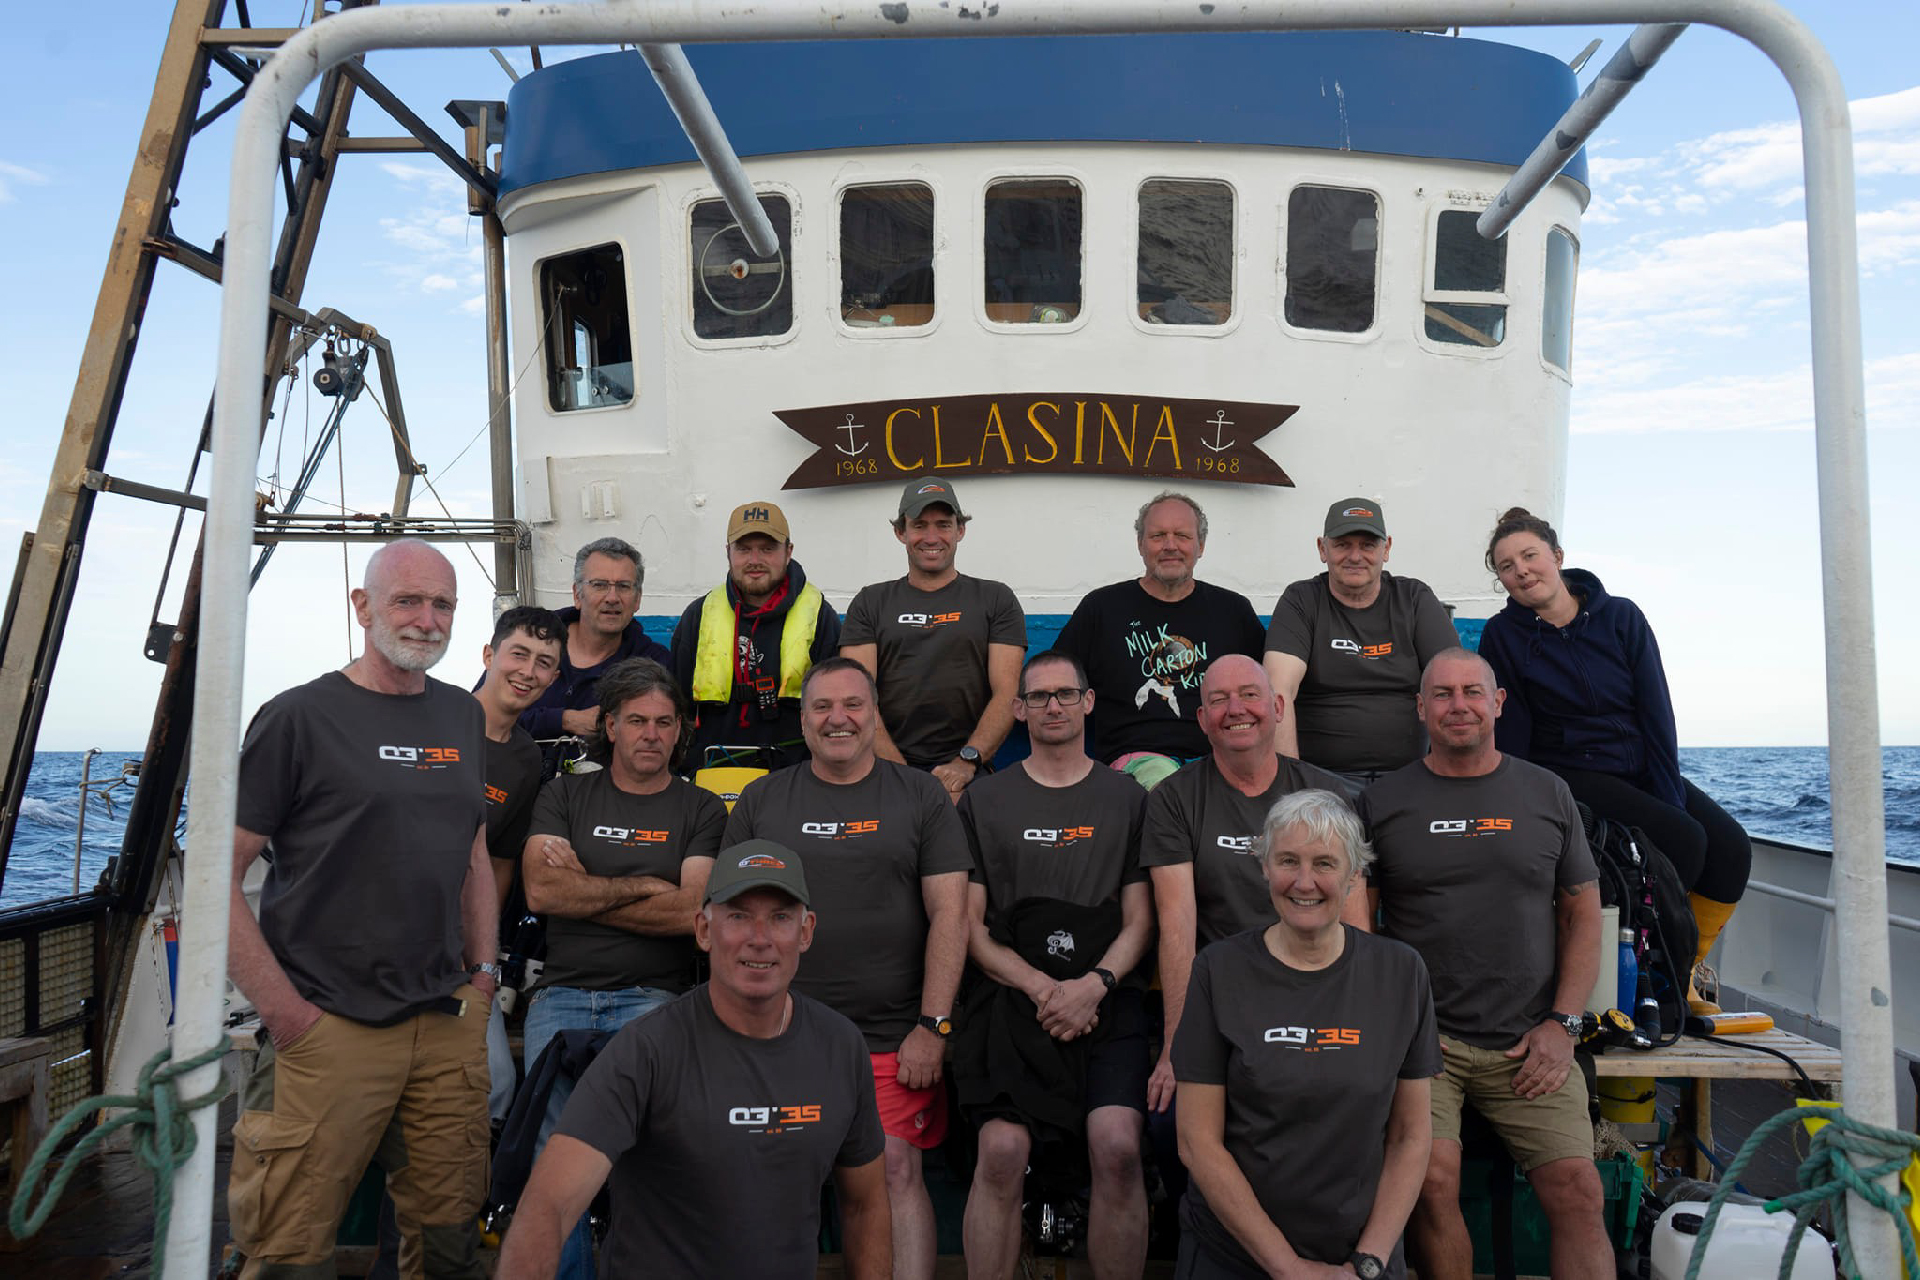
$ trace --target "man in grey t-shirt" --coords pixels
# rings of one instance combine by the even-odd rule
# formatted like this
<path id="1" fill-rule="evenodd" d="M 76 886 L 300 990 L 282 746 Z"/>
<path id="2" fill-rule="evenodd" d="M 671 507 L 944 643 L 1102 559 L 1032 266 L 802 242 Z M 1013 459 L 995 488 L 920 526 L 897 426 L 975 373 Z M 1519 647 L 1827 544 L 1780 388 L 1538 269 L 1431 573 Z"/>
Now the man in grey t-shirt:
<path id="1" fill-rule="evenodd" d="M 1213 751 L 1160 783 L 1148 797 L 1140 860 L 1150 873 L 1159 935 L 1158 954 L 1165 1023 L 1164 1047 L 1149 1084 L 1149 1106 L 1165 1112 L 1176 1094 L 1171 1053 L 1196 950 L 1217 940 L 1275 921 L 1266 881 L 1251 848 L 1273 803 L 1295 791 L 1314 787 L 1347 796 L 1352 789 L 1334 775 L 1273 751 L 1273 725 L 1285 709 L 1258 662 L 1243 655 L 1226 655 L 1210 665 L 1201 683 L 1198 721 Z M 1361 923 L 1357 897 L 1350 900 L 1355 923 Z"/>
<path id="2" fill-rule="evenodd" d="M 1011 705 L 1026 644 L 1025 615 L 1010 589 L 1002 583 L 961 575 L 955 567 L 956 552 L 970 522 L 947 481 L 927 475 L 905 485 L 892 529 L 907 551 L 907 576 L 861 589 L 850 605 L 840 637 L 840 655 L 855 659 L 875 677 L 881 705 L 874 749 L 879 757 L 930 771 L 953 800 L 984 770 L 1012 727 Z"/>
<path id="3" fill-rule="evenodd" d="M 1290 585 L 1276 603 L 1266 637 L 1265 666 L 1275 689 L 1289 703 L 1275 739 L 1279 750 L 1363 783 L 1418 758 L 1425 747 L 1414 703 L 1422 668 L 1438 651 L 1460 644 L 1445 607 L 1422 581 L 1394 576 L 1383 568 L 1392 546 L 1378 502 L 1351 497 L 1332 504 L 1316 547 L 1328 572 Z"/>
<path id="4" fill-rule="evenodd" d="M 938 783 L 929 775 L 874 756 L 877 700 L 871 675 L 856 661 L 836 656 L 811 668 L 802 687 L 802 728 L 811 759 L 758 779 L 745 788 L 729 818 L 725 844 L 767 838 L 800 852 L 823 920 L 795 986 L 853 1021 L 867 1041 L 886 1146 L 886 1169 L 893 1224 L 894 1274 L 904 1280 L 933 1275 L 936 1220 L 922 1176 L 922 1151 L 938 1145 L 947 1127 L 942 1065 L 966 948 L 966 872 L 971 864 L 959 819 Z"/>
<path id="5" fill-rule="evenodd" d="M 1358 801 L 1376 852 L 1370 893 L 1386 934 L 1415 947 L 1430 971 L 1445 1068 L 1432 1089 L 1434 1143 L 1425 1183 L 1408 1228 L 1409 1251 L 1422 1278 L 1463 1280 L 1472 1274 L 1472 1245 L 1459 1208 L 1461 1107 L 1470 1104 L 1491 1123 L 1527 1174 L 1549 1222 L 1553 1276 L 1598 1280 L 1613 1273 L 1582 1075 L 1572 1066 L 1581 1013 L 1596 977 L 1600 924 L 1596 871 L 1572 798 L 1557 776 L 1497 751 L 1493 732 L 1503 698 L 1485 661 L 1455 647 L 1437 654 L 1424 673 L 1417 705 L 1430 743 L 1427 756 L 1373 783 Z"/>
<path id="6" fill-rule="evenodd" d="M 975 966 L 991 981 L 1023 993 L 1046 1034 L 1061 1042 L 1088 1038 L 1079 1101 L 1084 1107 L 1091 1185 L 1088 1240 L 1094 1272 L 1102 1276 L 1139 1275 L 1145 1259 L 1147 1209 L 1140 1154 L 1149 1048 L 1139 984 L 1120 984 L 1144 958 L 1153 924 L 1149 891 L 1137 859 L 1144 793 L 1136 784 L 1086 755 L 1086 716 L 1095 706 L 1084 668 L 1065 652 L 1036 654 L 1023 671 L 1014 715 L 1030 731 L 1030 758 L 976 784 L 959 804 L 976 862 L 968 899 L 969 952 Z M 981 1275 L 1012 1275 L 1020 1247 L 1019 1214 L 1032 1142 L 1032 1120 L 1003 1095 L 980 1107 L 979 1152 L 964 1225 L 968 1263 Z M 1087 907 L 1118 905 L 1118 933 L 1102 953 L 1075 956 L 1086 971 L 1063 981 L 1041 971 L 1008 941 L 1003 918 L 1016 905 L 1038 899 Z"/>
<path id="7" fill-rule="evenodd" d="M 695 925 L 695 941 L 711 957 L 712 980 L 618 1033 L 582 1078 L 555 1134 L 532 1171 L 501 1253 L 498 1280 L 550 1277 L 563 1238 L 611 1174 L 612 1224 L 605 1251 L 607 1273 L 614 1276 L 722 1277 L 810 1280 L 817 1271 L 820 1189 L 829 1176 L 835 1183 L 841 1215 L 845 1273 L 856 1280 L 890 1276 L 891 1250 L 882 1138 L 862 1036 L 846 1019 L 789 987 L 815 927 L 806 877 L 794 852 L 768 841 L 749 841 L 728 851 L 715 863 Z"/>
<path id="8" fill-rule="evenodd" d="M 405 538 L 376 550 L 351 598 L 367 647 L 344 669 L 278 695 L 259 710 L 242 745 L 232 867 L 230 976 L 256 1008 L 268 1038 L 242 1097 L 229 1192 L 233 1237 L 246 1258 L 242 1275 L 330 1266 L 334 1236 L 351 1191 L 391 1123 L 408 1158 L 389 1173 L 404 1271 L 477 1278 L 475 1218 L 486 1183 L 486 1153 L 470 1137 L 487 1131 L 485 1023 L 495 985 L 497 905 L 484 825 L 484 714 L 475 698 L 424 674 L 445 654 L 456 603 L 455 571 L 443 555 L 421 541 Z M 271 843 L 273 850 L 256 920 L 242 892 L 246 872 Z"/>

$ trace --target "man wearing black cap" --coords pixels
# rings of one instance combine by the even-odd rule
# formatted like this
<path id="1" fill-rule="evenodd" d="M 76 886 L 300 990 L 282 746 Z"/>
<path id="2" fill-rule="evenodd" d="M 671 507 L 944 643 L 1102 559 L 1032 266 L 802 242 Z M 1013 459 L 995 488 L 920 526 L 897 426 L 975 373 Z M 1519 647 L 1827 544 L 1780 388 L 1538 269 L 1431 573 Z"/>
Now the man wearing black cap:
<path id="1" fill-rule="evenodd" d="M 955 569 L 955 556 L 969 521 L 948 481 L 925 475 L 905 485 L 892 529 L 907 551 L 907 576 L 863 588 L 851 603 L 841 637 L 841 654 L 865 665 L 878 684 L 881 721 L 874 746 L 877 756 L 931 771 L 954 801 L 985 768 L 1013 725 L 1012 703 L 1026 646 L 1025 613 L 1004 583 L 968 577 Z"/>
<path id="2" fill-rule="evenodd" d="M 837 652 L 841 618 L 792 557 L 793 547 L 785 514 L 771 501 L 751 501 L 733 509 L 727 528 L 728 580 L 689 604 L 672 634 L 672 672 L 696 705 L 688 762 L 692 770 L 705 766 L 709 747 L 751 748 L 737 763 L 772 768 L 806 759 L 799 718 L 800 682 L 808 666 Z"/>
<path id="3" fill-rule="evenodd" d="M 1286 709 L 1277 727 L 1276 746 L 1281 754 L 1301 759 L 1364 784 L 1423 755 L 1427 742 L 1415 709 L 1421 672 L 1431 657 L 1460 643 L 1448 614 L 1429 587 L 1415 579 L 1396 577 L 1384 569 L 1392 545 L 1378 501 L 1354 496 L 1331 504 L 1316 549 L 1328 572 L 1291 584 L 1276 603 L 1266 637 L 1265 668 Z"/>
<path id="4" fill-rule="evenodd" d="M 674 1277 L 746 1276 L 811 1280 L 817 1269 L 820 1187 L 832 1175 L 841 1207 L 846 1275 L 866 1280 L 891 1274 L 891 1242 L 881 1134 L 866 1047 L 854 1025 L 825 1006 L 789 989 L 801 955 L 811 943 L 815 921 L 799 856 L 770 840 L 750 840 L 728 850 L 715 863 L 695 926 L 696 943 L 711 956 L 712 978 L 650 1017 L 628 1025 L 611 1041 L 576 1087 L 558 1128 L 533 1170 L 501 1253 L 498 1280 L 552 1276 L 561 1241 L 611 1173 L 612 1226 L 604 1248 L 604 1274 Z"/>

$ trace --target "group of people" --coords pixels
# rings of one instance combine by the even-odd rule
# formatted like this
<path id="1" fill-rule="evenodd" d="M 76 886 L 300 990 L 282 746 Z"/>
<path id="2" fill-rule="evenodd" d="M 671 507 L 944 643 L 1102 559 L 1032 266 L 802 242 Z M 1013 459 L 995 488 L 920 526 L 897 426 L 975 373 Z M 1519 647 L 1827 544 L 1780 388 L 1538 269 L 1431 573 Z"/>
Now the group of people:
<path id="1" fill-rule="evenodd" d="M 446 651 L 456 601 L 452 566 L 424 542 L 396 541 L 374 554 L 352 601 L 367 642 L 356 661 L 263 705 L 241 751 L 231 970 L 266 1032 L 237 1121 L 229 1213 L 247 1277 L 327 1274 L 335 1227 L 369 1162 L 388 1171 L 403 1276 L 480 1276 L 475 1237 L 491 1132 L 516 1079 L 498 1010 L 498 922 L 513 894 L 547 920 L 545 967 L 525 1006 L 525 1067 L 598 1049 L 581 1074 L 545 1072 L 541 1150 L 502 1247 L 501 1277 L 595 1274 L 587 1207 L 605 1184 L 613 1207 L 599 1261 L 604 1274 L 813 1275 L 824 1183 L 834 1183 L 848 1275 L 930 1277 L 936 1228 L 921 1162 L 961 1122 L 977 1149 L 962 1231 L 969 1274 L 1006 1277 L 1017 1267 L 1024 1177 L 1042 1160 L 1079 1165 L 1090 1193 L 1089 1251 L 1096 1275 L 1139 1275 L 1148 1249 L 1143 1145 L 1185 1177 L 1178 1276 L 1403 1275 L 1403 1237 L 1423 1277 L 1470 1275 L 1472 1247 L 1458 1206 L 1463 1106 L 1484 1114 L 1533 1182 L 1550 1223 L 1555 1276 L 1611 1274 L 1585 1089 L 1572 1054 L 1600 953 L 1597 878 L 1574 799 L 1646 830 L 1694 890 L 1704 956 L 1745 884 L 1745 835 L 1678 772 L 1671 704 L 1645 617 L 1562 559 L 1553 529 L 1521 510 L 1500 519 L 1486 559 L 1512 598 L 1470 653 L 1430 589 L 1385 570 L 1391 543 L 1377 502 L 1335 502 L 1316 545 L 1327 572 L 1287 588 L 1265 629 L 1244 595 L 1196 579 L 1208 522 L 1192 497 L 1161 493 L 1134 520 L 1143 575 L 1088 594 L 1050 649 L 1028 656 L 1024 614 L 1010 588 L 956 570 L 969 519 L 948 481 L 909 482 L 892 521 L 908 573 L 857 593 L 843 620 L 799 567 L 785 514 L 772 502 L 744 503 L 728 521 L 726 581 L 687 607 L 667 648 L 641 630 L 642 556 L 618 538 L 579 549 L 570 610 L 511 609 L 499 616 L 471 696 L 425 675 Z M 728 802 L 694 781 L 702 764 L 747 762 L 767 771 Z M 595 770 L 558 772 L 553 738 L 587 737 Z M 263 853 L 271 858 L 255 922 L 241 880 Z M 1017 724 L 1030 752 L 996 771 L 993 760 Z"/>

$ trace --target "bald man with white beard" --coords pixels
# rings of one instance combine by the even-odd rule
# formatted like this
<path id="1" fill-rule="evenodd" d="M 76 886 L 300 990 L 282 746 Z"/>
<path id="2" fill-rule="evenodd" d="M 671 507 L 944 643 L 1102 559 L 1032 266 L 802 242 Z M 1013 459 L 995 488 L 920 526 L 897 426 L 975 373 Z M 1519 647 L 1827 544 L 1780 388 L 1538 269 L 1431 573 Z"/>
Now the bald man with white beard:
<path id="1" fill-rule="evenodd" d="M 455 571 L 443 555 L 418 539 L 390 542 L 374 554 L 350 600 L 366 639 L 364 652 L 344 668 L 276 696 L 257 712 L 242 747 L 232 869 L 230 975 L 258 1012 L 267 1038 L 243 1094 L 229 1192 L 233 1239 L 245 1256 L 242 1277 L 330 1270 L 335 1232 L 361 1172 L 380 1147 L 401 1235 L 401 1275 L 479 1278 L 474 1221 L 486 1183 L 488 1070 L 484 1035 L 495 978 L 497 908 L 484 824 L 484 714 L 472 695 L 425 675 L 446 651 L 456 604 Z M 256 920 L 241 891 L 246 872 L 270 845 L 273 851 Z"/>

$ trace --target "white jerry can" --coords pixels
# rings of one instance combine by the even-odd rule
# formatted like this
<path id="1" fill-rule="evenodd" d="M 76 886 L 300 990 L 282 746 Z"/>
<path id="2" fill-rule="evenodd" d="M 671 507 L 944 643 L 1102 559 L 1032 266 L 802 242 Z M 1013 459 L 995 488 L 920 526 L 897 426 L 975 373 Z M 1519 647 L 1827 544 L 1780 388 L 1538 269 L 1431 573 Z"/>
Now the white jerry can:
<path id="1" fill-rule="evenodd" d="M 1791 1214 L 1768 1214 L 1762 1206 L 1728 1203 L 1721 1208 L 1698 1276 L 1700 1280 L 1758 1280 L 1778 1276 L 1793 1223 Z M 1652 1234 L 1651 1273 L 1654 1280 L 1682 1280 L 1706 1217 L 1706 1203 L 1684 1202 L 1669 1207 L 1660 1217 Z M 1835 1272 L 1830 1245 L 1824 1237 L 1810 1229 L 1802 1236 L 1790 1273 L 1791 1280 L 1832 1280 Z"/>

